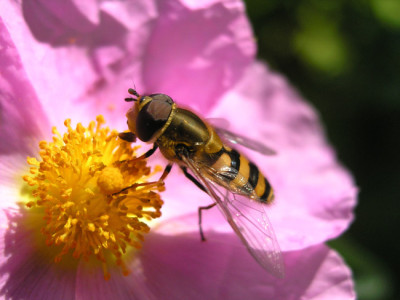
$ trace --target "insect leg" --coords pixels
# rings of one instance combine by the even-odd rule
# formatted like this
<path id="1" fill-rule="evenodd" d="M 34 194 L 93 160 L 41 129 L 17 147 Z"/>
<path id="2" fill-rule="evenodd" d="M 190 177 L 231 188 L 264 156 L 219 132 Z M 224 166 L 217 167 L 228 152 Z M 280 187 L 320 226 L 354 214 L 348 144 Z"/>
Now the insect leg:
<path id="1" fill-rule="evenodd" d="M 156 185 L 158 183 L 156 182 L 148 182 L 144 183 L 135 183 L 131 185 L 124 188 L 117 192 L 112 194 L 112 196 L 114 196 L 123 192 L 127 190 L 132 188 L 136 188 L 140 186 Z M 172 166 L 172 164 L 168 164 L 164 170 L 164 171 L 158 182 L 163 182 L 171 170 Z"/>
<path id="2" fill-rule="evenodd" d="M 150 157 L 153 153 L 157 150 L 158 146 L 159 145 L 155 144 L 154 143 L 153 148 L 152 148 L 140 156 L 132 159 L 127 160 L 123 160 L 114 162 L 115 165 L 125 163 L 128 161 L 135 161 Z"/>
<path id="3" fill-rule="evenodd" d="M 200 207 L 198 209 L 198 214 L 199 226 L 200 236 L 202 241 L 206 241 L 202 227 L 202 211 L 205 210 L 209 209 L 214 207 L 217 203 L 212 203 L 211 205 Z"/>
<path id="4" fill-rule="evenodd" d="M 118 134 L 119 138 L 125 141 L 132 143 L 132 142 L 136 142 L 136 135 L 131 132 L 122 132 Z"/>
<path id="5" fill-rule="evenodd" d="M 153 147 L 142 155 L 134 159 L 137 160 L 150 157 L 153 153 L 157 150 L 158 146 L 155 142 L 153 146 Z"/>
<path id="6" fill-rule="evenodd" d="M 202 227 L 202 211 L 213 207 L 217 204 L 215 203 L 212 204 L 207 206 L 201 207 L 198 208 L 198 212 L 199 230 L 201 238 L 202 241 L 206 241 Z M 199 188 L 203 191 L 207 193 L 206 189 L 205 188 L 194 176 L 189 173 L 188 172 L 186 167 L 182 166 L 181 167 L 181 168 L 187 178 L 191 181 Z"/>
<path id="7" fill-rule="evenodd" d="M 164 181 L 167 176 L 170 172 L 172 168 L 173 164 L 171 163 L 169 164 L 168 164 L 164 170 L 164 171 L 159 180 L 160 181 Z"/>
<path id="8" fill-rule="evenodd" d="M 215 203 L 212 204 L 207 206 L 201 207 L 198 208 L 198 220 L 200 236 L 202 241 L 206 241 L 202 227 L 202 211 L 213 207 L 217 204 Z M 181 168 L 187 178 L 191 181 L 199 188 L 203 191 L 208 194 L 207 190 L 206 189 L 194 176 L 189 173 L 188 172 L 186 167 L 182 166 L 181 167 Z M 185 154 L 185 151 L 187 156 L 187 149 L 183 148 L 176 152 L 181 156 Z"/>
<path id="9" fill-rule="evenodd" d="M 156 185 L 159 183 L 155 182 L 147 182 L 143 183 L 135 183 L 127 187 L 126 187 L 115 193 L 111 194 L 111 196 L 114 196 L 119 194 L 127 190 L 132 188 L 136 189 L 138 187 L 143 186 L 147 186 Z"/>
<path id="10" fill-rule="evenodd" d="M 185 176 L 191 181 L 199 188 L 203 191 L 207 193 L 207 192 L 203 185 L 193 176 L 189 173 L 188 172 L 186 167 L 182 166 L 181 167 L 182 171 L 183 171 Z"/>

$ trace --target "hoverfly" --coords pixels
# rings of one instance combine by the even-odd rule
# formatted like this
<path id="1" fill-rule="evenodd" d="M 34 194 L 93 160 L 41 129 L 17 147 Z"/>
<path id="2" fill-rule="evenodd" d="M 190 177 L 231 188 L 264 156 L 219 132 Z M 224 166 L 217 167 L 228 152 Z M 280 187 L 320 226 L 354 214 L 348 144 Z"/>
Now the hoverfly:
<path id="1" fill-rule="evenodd" d="M 168 96 L 164 94 L 139 95 L 136 90 L 129 88 L 128 92 L 135 97 L 126 98 L 125 101 L 134 101 L 135 105 L 126 113 L 127 121 L 130 132 L 120 134 L 121 139 L 132 141 L 138 137 L 142 142 L 153 143 L 153 148 L 148 151 L 140 157 L 149 157 L 159 148 L 164 157 L 170 162 L 159 180 L 164 180 L 170 171 L 174 163 L 178 164 L 187 178 L 191 180 L 194 184 L 209 195 L 215 202 L 211 205 L 199 208 L 200 236 L 205 240 L 201 225 L 201 211 L 217 205 L 237 235 L 257 262 L 265 269 L 275 276 L 282 278 L 284 274 L 284 265 L 282 255 L 273 230 L 264 208 L 273 201 L 274 193 L 269 182 L 252 162 L 227 144 L 224 139 L 232 143 L 236 143 L 265 154 L 274 154 L 272 150 L 262 144 L 248 138 L 234 134 L 228 130 L 212 126 L 192 112 L 181 108 Z"/>

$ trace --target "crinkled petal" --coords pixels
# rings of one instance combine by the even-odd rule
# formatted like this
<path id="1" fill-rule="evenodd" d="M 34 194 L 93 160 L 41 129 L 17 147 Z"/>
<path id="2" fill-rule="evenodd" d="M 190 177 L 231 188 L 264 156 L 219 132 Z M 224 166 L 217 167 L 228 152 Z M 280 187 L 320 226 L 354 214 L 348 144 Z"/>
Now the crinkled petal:
<path id="1" fill-rule="evenodd" d="M 3 1 L 0 5 L 4 22 L 21 58 L 22 64 L 52 125 L 62 128 L 62 122 L 68 117 L 72 117 L 84 123 L 94 119 L 97 114 L 106 114 L 113 115 L 114 125 L 125 123 L 123 116 L 129 107 L 122 102 L 128 87 L 132 86 L 132 80 L 138 76 L 138 66 L 139 62 L 137 58 L 140 53 L 137 49 L 131 37 L 135 34 L 139 40 L 146 34 L 146 30 L 134 30 L 130 32 L 117 20 L 97 3 L 86 4 L 90 9 L 90 17 L 82 13 L 82 7 L 77 7 L 70 3 L 64 3 L 64 8 L 72 14 L 68 16 L 62 14 L 58 8 L 46 2 L 41 4 L 25 1 L 20 4 L 14 1 Z M 144 23 L 136 21 L 134 17 L 131 22 L 136 25 L 135 29 Z M 92 15 L 97 15 L 101 22 L 94 21 Z M 82 20 L 75 24 L 74 19 Z M 122 105 L 117 106 L 114 102 Z"/>
<path id="2" fill-rule="evenodd" d="M 178 235 L 173 237 L 155 234 L 149 235 L 140 256 L 142 265 L 138 271 L 143 273 L 144 277 L 150 279 L 144 283 L 156 298 L 171 299 L 272 299 L 334 299 L 355 299 L 354 289 L 351 272 L 337 253 L 322 245 L 315 246 L 302 250 L 287 252 L 284 256 L 286 264 L 286 277 L 282 280 L 273 277 L 258 265 L 242 245 L 237 237 L 232 234 L 224 234 L 213 232 L 208 234 L 206 242 L 201 242 L 198 235 L 193 233 Z"/>
<path id="3" fill-rule="evenodd" d="M 0 82 L 0 139 L 2 142 L 0 144 L 0 207 L 11 207 L 16 205 L 16 201 L 20 199 L 20 194 L 26 195 L 23 192 L 24 185 L 21 176 L 30 169 L 26 162 L 26 157 L 37 154 L 37 147 L 39 140 L 45 136 L 50 134 L 50 127 L 42 106 L 31 83 L 25 70 L 17 49 L 4 23 L 0 18 L 0 67 L 1 71 Z"/>
<path id="4" fill-rule="evenodd" d="M 201 242 L 197 233 L 178 234 L 173 237 L 153 233 L 147 236 L 144 247 L 129 266 L 132 273 L 124 278 L 119 270 L 112 269 L 110 281 L 105 282 L 100 268 L 90 268 L 82 260 L 77 272 L 73 267 L 69 270 L 60 269 L 59 265 L 47 262 L 38 252 L 34 252 L 33 234 L 11 224 L 18 224 L 21 220 L 18 214 L 9 215 L 7 224 L 11 226 L 5 234 L 3 227 L 0 231 L 5 240 L 0 240 L 1 259 L 6 262 L 0 268 L 3 283 L 0 295 L 13 298 L 48 299 L 85 299 L 92 297 L 96 299 L 185 299 L 218 299 L 222 297 L 233 299 L 249 298 L 254 299 L 326 299 L 327 295 L 333 299 L 354 299 L 354 289 L 351 278 L 351 273 L 336 253 L 321 245 L 302 250 L 285 253 L 286 271 L 286 279 L 280 280 L 272 277 L 254 261 L 235 235 L 208 231 L 208 242 Z"/>
<path id="5" fill-rule="evenodd" d="M 25 1 L 21 5 L 13 1 L 3 1 L 0 7 L 7 28 L 18 50 L 23 65 L 52 124 L 61 127 L 61 122 L 67 117 L 73 116 L 83 122 L 91 120 L 99 113 L 106 115 L 113 127 L 126 128 L 124 115 L 130 105 L 123 103 L 122 99 L 127 96 L 127 89 L 135 85 L 141 93 L 163 92 L 205 111 L 209 109 L 218 97 L 240 78 L 246 66 L 251 62 L 255 52 L 254 38 L 241 1 L 208 1 L 199 6 L 177 0 L 159 1 L 143 1 L 86 2 L 82 4 L 78 1 L 65 1 L 61 6 L 43 1 L 36 3 Z M 191 35 L 194 30 L 197 36 Z"/>
<path id="6" fill-rule="evenodd" d="M 353 219 L 353 210 L 356 203 L 357 189 L 349 172 L 338 162 L 334 152 L 326 141 L 319 119 L 312 107 L 305 103 L 287 82 L 279 75 L 269 71 L 263 63 L 255 63 L 247 72 L 245 76 L 235 89 L 226 94 L 213 113 L 213 116 L 224 116 L 231 122 L 231 130 L 261 141 L 276 150 L 278 154 L 273 156 L 267 156 L 244 150 L 257 164 L 270 181 L 275 191 L 276 196 L 275 201 L 267 210 L 281 246 L 282 250 L 286 251 L 306 248 L 336 237 L 346 229 Z"/>
<path id="7" fill-rule="evenodd" d="M 38 138 L 43 136 L 46 131 L 49 131 L 48 121 L 42 107 L 26 73 L 17 48 L 9 34 L 6 24 L 0 18 L 0 67 L 1 71 L 0 82 L 0 96 L 1 100 L 0 105 L 0 155 L 13 155 L 18 154 L 27 155 L 33 153 L 32 149 L 36 148 Z"/>
<path id="8" fill-rule="evenodd" d="M 6 67 L 5 77 L 0 77 L 2 99 L 2 128 L 3 140 L 10 141 L 3 149 L 0 168 L 7 171 L 7 175 L 0 174 L 2 208 L 8 207 L 0 215 L 1 224 L 7 227 L 0 227 L 0 296 L 7 298 L 66 299 L 164 298 L 179 299 L 230 298 L 277 299 L 307 298 L 324 299 L 329 295 L 339 299 L 354 299 L 354 293 L 350 272 L 338 255 L 319 243 L 340 234 L 351 223 L 356 191 L 352 178 L 346 170 L 338 164 L 333 151 L 326 142 L 315 111 L 299 97 L 282 77 L 270 72 L 260 63 L 246 69 L 254 56 L 255 44 L 241 1 L 203 1 L 181 0 L 153 1 L 85 1 L 68 0 L 59 5 L 45 1 L 1 2 L 0 63 Z M 217 104 L 214 114 L 231 120 L 231 129 L 267 143 L 278 151 L 278 156 L 268 157 L 246 152 L 268 176 L 276 191 L 276 202 L 268 211 L 284 253 L 287 277 L 281 281 L 270 276 L 251 257 L 216 209 L 205 212 L 203 222 L 208 242 L 200 243 L 197 220 L 197 206 L 210 204 L 210 199 L 176 170 L 167 179 L 166 205 L 163 212 L 167 225 L 155 226 L 145 241 L 143 251 L 130 262 L 131 276 L 123 277 L 118 269 L 110 270 L 112 276 L 110 282 L 104 282 L 102 270 L 88 268 L 84 263 L 67 270 L 44 259 L 43 254 L 36 251 L 35 235 L 17 224 L 27 217 L 10 213 L 11 202 L 16 203 L 25 192 L 25 186 L 14 180 L 20 168 L 18 163 L 30 150 L 30 143 L 16 137 L 26 132 L 26 137 L 38 137 L 51 124 L 61 128 L 66 117 L 86 123 L 100 113 L 105 115 L 112 127 L 126 128 L 124 115 L 129 105 L 122 102 L 128 88 L 135 84 L 140 92 L 161 92 L 169 94 L 180 104 L 187 105 L 208 117 L 210 109 Z M 23 99 L 21 111 L 15 100 Z M 229 89 L 245 74 L 234 90 Z M 196 32 L 195 37 L 187 32 Z M 219 97 L 226 92 L 221 102 Z"/>
<path id="9" fill-rule="evenodd" d="M 61 33 L 53 33 L 53 24 L 61 24 L 39 4 L 26 1 L 19 3 L 12 1 L 1 1 L 0 8 L 4 23 L 19 55 L 23 69 L 30 81 L 32 88 L 43 105 L 43 109 L 50 120 L 50 124 L 61 128 L 63 120 L 72 115 L 73 110 L 77 117 L 82 109 L 77 109 L 71 104 L 83 90 L 81 89 L 89 86 L 92 78 L 91 73 L 91 69 L 88 65 L 86 52 L 68 42 L 68 50 L 55 41 L 52 40 L 53 44 L 49 44 L 49 40 L 43 40 L 47 36 L 51 39 L 55 36 L 60 36 Z M 27 94 L 23 98 L 28 98 Z"/>
<path id="10" fill-rule="evenodd" d="M 244 7 L 242 1 L 198 1 L 202 4 L 196 5 L 189 1 L 182 1 L 173 0 L 159 2 L 158 10 L 160 14 L 153 31 L 145 57 L 144 74 L 146 93 L 162 92 L 170 95 L 177 101 L 206 112 L 215 104 L 217 99 L 240 78 L 247 65 L 252 61 L 255 51 L 254 37 L 244 12 Z"/>

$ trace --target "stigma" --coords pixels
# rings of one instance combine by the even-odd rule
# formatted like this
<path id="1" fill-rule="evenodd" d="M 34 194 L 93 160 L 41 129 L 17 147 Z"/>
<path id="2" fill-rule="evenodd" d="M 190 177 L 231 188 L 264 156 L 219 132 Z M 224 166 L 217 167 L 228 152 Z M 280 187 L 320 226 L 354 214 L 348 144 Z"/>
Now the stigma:
<path id="1" fill-rule="evenodd" d="M 25 204 L 29 208 L 37 208 L 43 215 L 43 221 L 38 229 L 44 235 L 46 247 L 58 248 L 53 260 L 58 263 L 69 253 L 73 258 L 87 260 L 93 256 L 101 263 L 105 279 L 110 279 L 109 267 L 112 263 L 119 267 L 124 275 L 128 275 L 130 271 L 126 265 L 127 257 L 142 246 L 144 235 L 150 231 L 149 222 L 160 217 L 163 202 L 159 194 L 165 189 L 162 181 L 149 182 L 150 178 L 159 168 L 152 171 L 145 159 L 136 159 L 136 147 L 118 138 L 118 132 L 102 126 L 105 122 L 103 116 L 99 116 L 86 127 L 79 123 L 73 129 L 70 118 L 63 122 L 67 129 L 63 136 L 53 127 L 53 142 L 39 142 L 40 152 L 40 159 L 28 157 L 27 161 L 30 166 L 30 174 L 22 177 L 33 188 L 32 199 Z"/>

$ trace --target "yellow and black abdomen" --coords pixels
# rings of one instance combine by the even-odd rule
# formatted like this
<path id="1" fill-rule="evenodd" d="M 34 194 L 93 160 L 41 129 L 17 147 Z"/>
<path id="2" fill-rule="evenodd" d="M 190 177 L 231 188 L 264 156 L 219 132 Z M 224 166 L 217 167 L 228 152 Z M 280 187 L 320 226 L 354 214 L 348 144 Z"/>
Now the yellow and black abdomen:
<path id="1" fill-rule="evenodd" d="M 241 194 L 252 198 L 256 195 L 259 200 L 265 203 L 271 203 L 273 200 L 273 190 L 270 184 L 255 164 L 251 162 L 243 155 L 233 149 L 223 146 L 216 156 L 214 156 L 214 161 L 211 166 L 216 172 L 220 182 L 220 184 L 228 188 L 233 192 Z"/>

